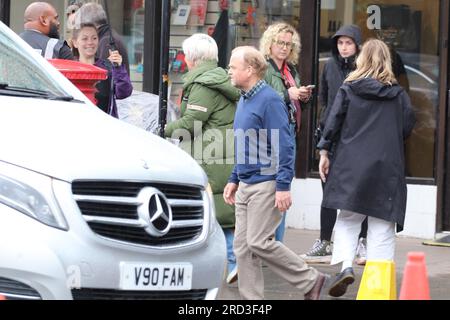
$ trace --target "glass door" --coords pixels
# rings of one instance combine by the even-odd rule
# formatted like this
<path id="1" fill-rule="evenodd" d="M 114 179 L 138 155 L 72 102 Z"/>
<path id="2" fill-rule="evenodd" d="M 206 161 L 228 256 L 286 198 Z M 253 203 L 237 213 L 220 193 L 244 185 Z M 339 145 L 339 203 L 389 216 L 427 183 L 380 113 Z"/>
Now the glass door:
<path id="1" fill-rule="evenodd" d="M 128 51 L 128 55 L 130 67 L 130 76 L 134 89 L 138 91 L 142 91 L 143 87 L 144 59 L 144 40 L 145 8 L 145 0 L 107 0 L 110 18 L 112 27 L 120 34 L 125 45 Z M 104 0 L 100 0 L 99 3 L 102 4 Z"/>
<path id="2" fill-rule="evenodd" d="M 436 139 L 440 92 L 439 88 L 441 73 L 439 66 L 440 56 L 439 46 L 440 10 L 440 0 L 322 0 L 321 5 L 321 16 L 319 46 L 319 77 L 326 60 L 336 58 L 331 55 L 332 43 L 331 39 L 338 29 L 344 25 L 355 24 L 360 27 L 363 37 L 363 41 L 369 38 L 378 38 L 383 40 L 390 46 L 394 59 L 394 71 L 400 84 L 405 88 L 411 99 L 417 119 L 417 124 L 406 146 L 407 175 L 418 180 L 434 183 L 436 176 Z M 319 119 L 322 107 L 319 103 L 315 111 L 315 122 Z M 315 163 L 317 166 L 317 155 L 315 155 Z"/>

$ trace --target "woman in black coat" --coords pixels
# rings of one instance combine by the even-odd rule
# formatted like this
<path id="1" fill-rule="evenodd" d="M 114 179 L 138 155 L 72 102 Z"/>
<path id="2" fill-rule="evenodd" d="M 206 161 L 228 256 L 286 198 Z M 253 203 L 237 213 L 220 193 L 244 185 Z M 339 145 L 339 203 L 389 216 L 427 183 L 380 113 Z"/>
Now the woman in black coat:
<path id="1" fill-rule="evenodd" d="M 329 294 L 336 297 L 344 294 L 348 285 L 354 282 L 352 264 L 357 245 L 361 222 L 368 216 L 367 260 L 393 260 L 395 249 L 395 225 L 400 232 L 403 228 L 405 217 L 407 190 L 405 174 L 404 141 L 409 135 L 415 123 L 415 119 L 408 94 L 398 85 L 392 70 L 389 49 L 384 42 L 371 38 L 363 47 L 357 61 L 357 69 L 351 73 L 339 91 L 326 122 L 322 138 L 318 146 L 321 156 L 319 170 L 323 181 L 327 181 L 322 206 L 341 210 L 335 228 L 335 237 L 332 264 L 342 263 L 342 271 L 331 286 Z M 337 146 L 331 167 L 327 154 L 334 142 Z"/>
<path id="2" fill-rule="evenodd" d="M 343 25 L 332 38 L 332 56 L 325 64 L 321 75 L 319 97 L 322 106 L 319 126 L 320 132 L 322 132 L 330 109 L 337 95 L 338 91 L 350 73 L 356 69 L 356 58 L 359 52 L 362 42 L 362 33 L 360 28 L 355 25 Z M 332 258 L 332 235 L 337 217 L 337 210 L 323 207 L 321 207 L 320 214 L 320 237 L 306 253 L 300 256 L 309 264 L 314 263 L 330 263 Z M 363 266 L 366 262 L 365 247 L 367 232 L 367 218 L 361 226 L 360 238 L 356 257 L 356 263 Z M 322 183 L 322 191 L 326 185 Z M 321 135 L 318 131 L 317 136 Z"/>

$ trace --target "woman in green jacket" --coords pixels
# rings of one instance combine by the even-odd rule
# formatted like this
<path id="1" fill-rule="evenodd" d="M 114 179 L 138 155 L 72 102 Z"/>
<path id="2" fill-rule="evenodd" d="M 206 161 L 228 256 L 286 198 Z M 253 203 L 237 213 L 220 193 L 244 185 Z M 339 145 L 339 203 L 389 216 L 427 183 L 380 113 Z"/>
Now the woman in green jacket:
<path id="1" fill-rule="evenodd" d="M 300 132 L 301 116 L 301 107 L 300 102 L 308 102 L 312 94 L 312 87 L 301 86 L 300 82 L 300 78 L 295 66 L 298 62 L 301 46 L 300 37 L 296 30 L 288 24 L 284 23 L 277 23 L 268 27 L 263 35 L 260 42 L 260 50 L 268 60 L 269 66 L 265 79 L 268 84 L 277 91 L 285 103 L 288 109 L 290 117 L 292 138 L 296 146 L 296 135 Z M 286 213 L 282 221 L 276 232 L 276 240 L 282 242 L 284 237 Z"/>
<path id="2" fill-rule="evenodd" d="M 223 199 L 223 191 L 234 166 L 234 141 L 233 126 L 236 109 L 236 104 L 240 97 L 240 92 L 232 86 L 227 72 L 218 66 L 218 49 L 215 40 L 206 34 L 195 34 L 183 42 L 183 50 L 185 54 L 185 58 L 189 71 L 183 78 L 183 90 L 181 108 L 181 119 L 168 124 L 165 130 L 166 137 L 182 140 L 180 146 L 194 157 L 201 165 L 208 177 L 215 204 L 217 219 L 225 234 L 227 242 L 228 262 L 228 276 L 227 281 L 231 283 L 237 280 L 237 273 L 236 262 L 233 250 L 235 215 L 234 207 L 226 204 Z"/>

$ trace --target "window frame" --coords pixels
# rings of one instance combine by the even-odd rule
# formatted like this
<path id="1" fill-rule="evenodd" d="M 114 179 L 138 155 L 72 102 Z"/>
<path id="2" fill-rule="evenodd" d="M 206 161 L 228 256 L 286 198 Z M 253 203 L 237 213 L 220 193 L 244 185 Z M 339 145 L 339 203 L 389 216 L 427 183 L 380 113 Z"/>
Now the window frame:
<path id="1" fill-rule="evenodd" d="M 9 26 L 10 22 L 10 15 L 11 1 L 9 0 L 0 0 L 0 19 L 5 25 Z"/>
<path id="2" fill-rule="evenodd" d="M 319 55 L 318 40 L 320 33 L 321 7 L 320 1 L 310 0 L 301 0 L 300 25 L 300 33 L 302 41 L 302 49 L 300 67 L 300 71 L 302 83 L 318 84 L 318 59 Z M 302 130 L 298 141 L 296 171 L 296 178 L 303 179 L 320 179 L 319 173 L 314 170 L 314 150 L 313 145 L 315 125 L 314 119 L 315 117 L 318 97 L 316 93 L 313 100 L 308 107 L 303 113 L 302 124 Z M 433 171 L 434 178 L 427 178 L 407 177 L 407 184 L 416 185 L 439 186 L 439 177 L 443 171 L 439 163 L 443 161 L 441 141 L 445 141 L 445 133 L 442 132 L 442 126 L 446 126 L 442 122 L 442 106 L 446 97 L 440 97 L 447 92 L 443 85 L 443 81 L 446 76 L 443 72 L 440 76 L 439 84 L 440 92 L 437 119 L 438 122 L 435 134 L 435 153 Z M 441 8 L 440 33 L 439 45 L 442 50 L 444 41 L 446 47 L 448 42 L 443 38 L 442 33 L 445 28 L 443 21 L 445 11 L 446 1 L 440 1 Z M 442 51 L 439 59 L 442 67 L 442 60 L 446 60 Z M 308 61 L 314 61 L 314 64 L 308 63 Z"/>

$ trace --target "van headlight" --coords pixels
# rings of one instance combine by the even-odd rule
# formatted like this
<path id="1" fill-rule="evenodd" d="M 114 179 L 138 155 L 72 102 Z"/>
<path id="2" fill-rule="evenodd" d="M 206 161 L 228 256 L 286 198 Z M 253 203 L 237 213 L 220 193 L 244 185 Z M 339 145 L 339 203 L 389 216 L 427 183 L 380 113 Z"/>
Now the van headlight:
<path id="1" fill-rule="evenodd" d="M 68 230 L 68 226 L 58 206 L 54 197 L 52 186 L 52 179 L 46 176 L 24 169 L 14 166 L 0 163 L 0 203 L 10 207 L 46 225 L 63 230 Z"/>
<path id="2" fill-rule="evenodd" d="M 209 212 L 210 216 L 209 217 L 210 221 L 209 226 L 209 233 L 211 234 L 215 232 L 216 232 L 218 223 L 217 223 L 216 219 L 215 208 L 213 193 L 211 188 L 209 184 L 208 185 L 206 189 L 206 193 L 208 197 Z"/>

